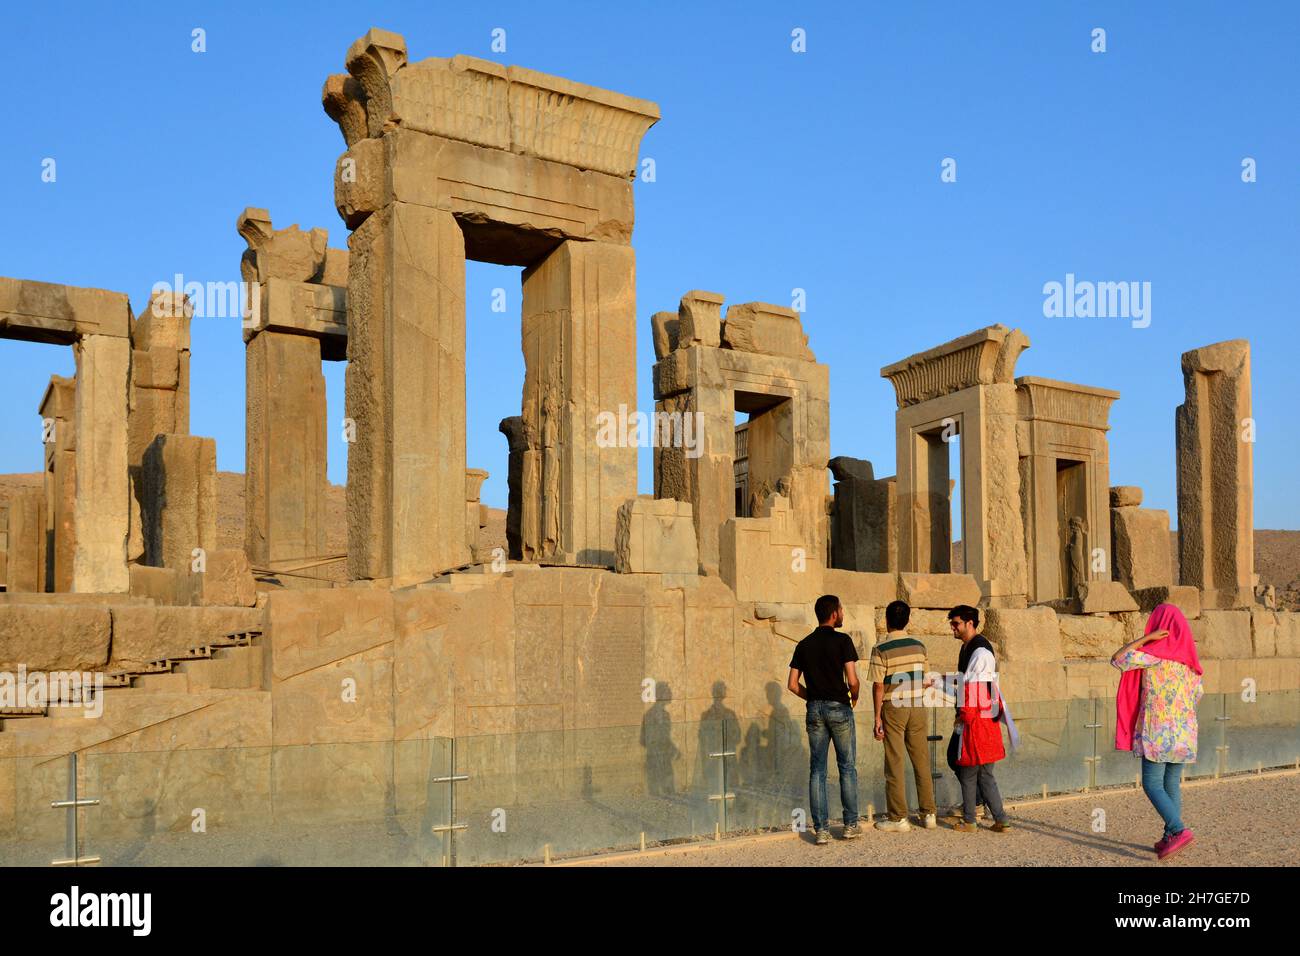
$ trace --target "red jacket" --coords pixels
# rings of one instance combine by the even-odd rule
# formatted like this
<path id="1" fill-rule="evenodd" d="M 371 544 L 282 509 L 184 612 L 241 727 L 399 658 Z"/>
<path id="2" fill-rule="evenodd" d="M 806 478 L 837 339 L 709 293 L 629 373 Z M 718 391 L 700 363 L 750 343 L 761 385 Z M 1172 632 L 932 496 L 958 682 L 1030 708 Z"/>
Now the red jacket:
<path id="1" fill-rule="evenodd" d="M 961 734 L 961 747 L 956 762 L 957 766 L 974 766 L 997 762 L 1005 757 L 1001 726 L 997 719 L 997 702 L 990 698 L 997 693 L 995 684 L 985 681 L 972 681 L 964 685 L 965 699 L 963 706 L 957 707 L 957 729 Z"/>

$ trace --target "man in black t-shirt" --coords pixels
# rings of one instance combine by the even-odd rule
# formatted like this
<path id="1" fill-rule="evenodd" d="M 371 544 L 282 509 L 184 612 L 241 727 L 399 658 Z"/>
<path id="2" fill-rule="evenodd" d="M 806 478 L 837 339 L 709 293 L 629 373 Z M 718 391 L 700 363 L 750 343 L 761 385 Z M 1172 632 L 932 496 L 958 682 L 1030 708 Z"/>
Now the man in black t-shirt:
<path id="1" fill-rule="evenodd" d="M 810 800 L 816 845 L 826 845 L 829 841 L 827 778 L 828 745 L 834 743 L 844 819 L 843 838 L 848 839 L 859 837 L 856 758 L 856 732 L 853 711 L 859 696 L 859 682 L 856 671 L 857 653 L 851 637 L 835 629 L 843 624 L 844 615 L 840 600 L 835 595 L 823 595 L 813 606 L 820 626 L 796 645 L 790 664 L 788 690 L 807 702 L 806 725 L 810 747 Z"/>

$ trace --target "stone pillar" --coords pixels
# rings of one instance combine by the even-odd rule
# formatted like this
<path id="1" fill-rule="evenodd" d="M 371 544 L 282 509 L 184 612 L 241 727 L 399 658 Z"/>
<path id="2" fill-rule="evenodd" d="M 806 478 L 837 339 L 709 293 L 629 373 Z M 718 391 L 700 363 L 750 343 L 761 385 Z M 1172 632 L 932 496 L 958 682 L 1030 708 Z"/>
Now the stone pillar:
<path id="1" fill-rule="evenodd" d="M 349 574 L 352 579 L 379 579 L 395 584 L 424 580 L 436 573 L 469 563 L 464 531 L 465 443 L 465 253 L 462 232 L 450 212 L 394 201 L 368 217 L 349 237 L 347 415 L 355 424 L 355 440 L 349 448 L 347 498 L 349 534 Z"/>
<path id="2" fill-rule="evenodd" d="M 149 566 L 169 568 L 189 573 L 195 548 L 211 551 L 217 548 L 215 487 L 216 481 L 215 441 L 211 438 L 177 435 L 158 435 L 145 452 L 143 468 L 142 526 L 145 550 L 144 563 Z"/>
<path id="3" fill-rule="evenodd" d="M 523 416 L 511 416 L 500 421 L 499 430 L 507 437 L 509 451 L 507 480 L 508 494 L 506 525 L 507 557 L 511 560 L 522 560 L 523 497 L 525 465 L 525 455 L 529 449 L 529 440 Z"/>
<path id="4" fill-rule="evenodd" d="M 1142 488 L 1134 486 L 1117 486 L 1110 488 L 1111 522 L 1114 580 L 1119 581 L 1130 591 L 1169 586 L 1173 583 L 1170 549 L 1169 518 L 1167 511 L 1141 508 Z"/>
<path id="5" fill-rule="evenodd" d="M 128 466 L 128 393 L 131 344 L 126 336 L 92 334 L 81 337 L 76 344 L 76 501 L 74 513 L 77 541 L 73 573 L 73 590 L 82 593 L 120 593 L 130 590 L 126 551 L 130 516 Z"/>
<path id="6" fill-rule="evenodd" d="M 871 462 L 840 456 L 830 460 L 829 466 L 835 478 L 830 567 L 861 572 L 893 572 L 897 570 L 896 519 L 896 483 L 893 478 L 875 479 Z"/>
<path id="7" fill-rule="evenodd" d="M 133 341 L 129 427 L 129 463 L 136 476 L 142 463 L 145 450 L 159 434 L 189 435 L 190 325 L 193 308 L 184 295 L 156 292 L 142 314 L 135 320 L 132 330 Z"/>
<path id="8" fill-rule="evenodd" d="M 1027 593 L 1027 568 L 1025 535 L 1021 512 L 1019 463 L 1017 437 L 1018 402 L 1015 384 L 995 383 L 982 387 L 984 402 L 984 446 L 980 479 L 983 501 L 984 580 L 981 585 L 986 601 L 993 607 L 1024 607 Z"/>
<path id="9" fill-rule="evenodd" d="M 540 515 L 535 540 L 524 539 L 525 554 L 531 548 L 538 558 L 566 563 L 613 565 L 618 507 L 636 494 L 637 447 L 630 442 L 600 448 L 596 440 L 599 415 L 631 415 L 636 409 L 635 354 L 635 258 L 631 246 L 568 240 L 523 274 L 523 343 L 526 369 L 522 414 L 538 445 L 540 470 L 537 483 L 523 491 L 539 503 Z"/>
<path id="10" fill-rule="evenodd" d="M 246 345 L 246 441 L 245 550 L 253 566 L 283 567 L 325 556 L 326 543 L 327 426 L 325 384 L 322 372 L 321 343 L 315 337 L 265 330 L 254 335 Z M 289 586 L 314 586 L 316 581 L 286 576 L 283 583 Z"/>
<path id="11" fill-rule="evenodd" d="M 0 501 L 0 581 L 5 582 L 7 589 L 9 560 L 9 536 L 8 532 L 9 520 L 9 503 Z"/>
<path id="12" fill-rule="evenodd" d="M 8 504 L 6 588 L 8 592 L 41 592 L 45 590 L 46 550 L 47 545 L 45 500 L 43 491 L 27 490 L 10 497 Z"/>
<path id="13" fill-rule="evenodd" d="M 480 561 L 479 548 L 480 531 L 483 509 L 480 503 L 481 486 L 490 474 L 484 469 L 467 469 L 465 479 L 465 535 L 466 545 L 470 552 L 472 560 Z"/>
<path id="14" fill-rule="evenodd" d="M 1253 455 L 1254 425 L 1251 413 L 1250 348 L 1247 340 L 1232 340 L 1188 351 L 1181 356 L 1186 398 L 1176 411 L 1177 485 L 1181 584 L 1201 588 L 1204 608 L 1250 607 L 1254 602 L 1253 535 Z"/>
<path id="15" fill-rule="evenodd" d="M 72 590 L 73 563 L 75 552 L 75 530 L 74 515 L 76 495 L 75 420 L 75 379 L 53 376 L 38 409 L 43 421 L 45 448 L 44 486 L 47 534 L 45 564 L 45 589 L 54 592 L 68 592 Z"/>

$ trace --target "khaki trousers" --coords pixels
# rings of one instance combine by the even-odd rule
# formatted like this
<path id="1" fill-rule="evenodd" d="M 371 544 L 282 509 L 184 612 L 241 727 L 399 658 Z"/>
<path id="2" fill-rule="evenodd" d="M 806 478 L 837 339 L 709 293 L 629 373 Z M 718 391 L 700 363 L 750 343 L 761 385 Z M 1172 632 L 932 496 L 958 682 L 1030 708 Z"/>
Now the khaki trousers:
<path id="1" fill-rule="evenodd" d="M 930 710 L 922 706 L 896 706 L 887 698 L 882 705 L 882 720 L 884 727 L 884 766 L 888 817 L 893 821 L 905 819 L 907 814 L 904 755 L 905 750 L 912 764 L 920 813 L 924 815 L 937 812 L 934 796 L 927 737 L 930 725 Z"/>

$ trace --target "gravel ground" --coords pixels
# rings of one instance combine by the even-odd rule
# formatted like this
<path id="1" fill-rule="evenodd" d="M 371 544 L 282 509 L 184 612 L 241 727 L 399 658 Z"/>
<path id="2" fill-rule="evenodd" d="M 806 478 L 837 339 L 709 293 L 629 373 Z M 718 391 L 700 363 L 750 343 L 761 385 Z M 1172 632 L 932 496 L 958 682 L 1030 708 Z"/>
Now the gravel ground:
<path id="1" fill-rule="evenodd" d="M 1158 864 L 1151 846 L 1161 833 L 1159 818 L 1140 790 L 1098 791 L 1081 797 L 1009 806 L 1015 829 L 1005 834 L 992 833 L 982 821 L 980 833 L 957 833 L 940 824 L 940 830 L 890 834 L 869 827 L 857 841 L 839 840 L 839 826 L 833 824 L 831 845 L 814 847 L 811 833 L 769 835 L 685 850 L 652 851 L 634 856 L 588 861 L 591 865 L 628 866 L 845 866 L 905 865 L 922 866 L 967 865 L 990 866 L 1146 866 Z M 1198 837 L 1193 845 L 1159 866 L 1295 866 L 1300 846 L 1300 775 L 1284 773 L 1258 777 L 1251 775 L 1183 785 L 1183 819 Z M 1093 832 L 1094 814 L 1104 809 L 1105 832 Z"/>

